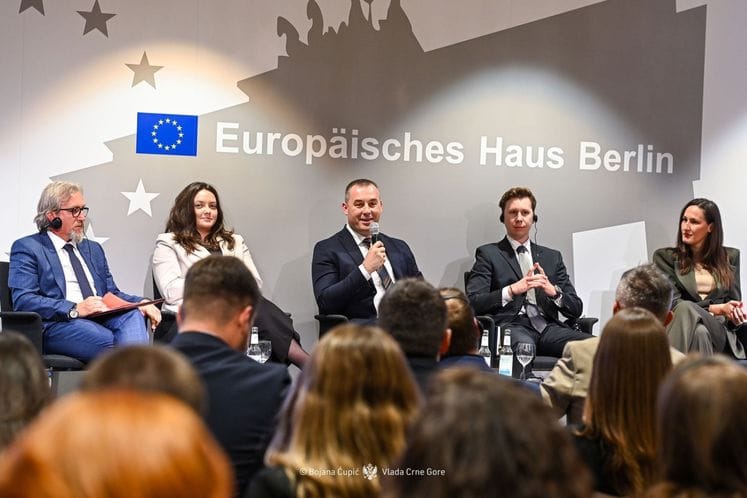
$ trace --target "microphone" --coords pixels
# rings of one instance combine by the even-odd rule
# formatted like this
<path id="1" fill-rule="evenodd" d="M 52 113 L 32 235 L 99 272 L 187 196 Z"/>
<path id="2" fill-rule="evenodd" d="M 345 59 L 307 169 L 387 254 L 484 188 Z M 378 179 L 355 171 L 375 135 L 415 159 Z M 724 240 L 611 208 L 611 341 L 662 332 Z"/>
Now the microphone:
<path id="1" fill-rule="evenodd" d="M 371 222 L 370 227 L 371 245 L 375 244 L 378 240 L 379 234 L 379 224 L 376 222 Z"/>

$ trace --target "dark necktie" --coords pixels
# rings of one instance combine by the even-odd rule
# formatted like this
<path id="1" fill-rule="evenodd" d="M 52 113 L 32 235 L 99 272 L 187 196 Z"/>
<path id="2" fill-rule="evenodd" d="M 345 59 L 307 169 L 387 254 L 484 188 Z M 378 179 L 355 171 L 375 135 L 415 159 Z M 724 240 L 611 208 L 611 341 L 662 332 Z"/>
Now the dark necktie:
<path id="1" fill-rule="evenodd" d="M 78 282 L 83 298 L 85 299 L 94 295 L 82 265 L 80 261 L 74 252 L 72 244 L 69 243 L 64 245 L 64 249 L 68 252 L 75 276 Z"/>
<path id="2" fill-rule="evenodd" d="M 386 265 L 382 265 L 377 271 L 383 288 L 385 292 L 393 283 L 390 275 L 385 266 Z M 370 249 L 371 245 L 371 238 L 366 238 L 362 241 L 367 249 Z"/>
<path id="3" fill-rule="evenodd" d="M 525 304 L 525 309 L 528 317 L 532 325 L 538 332 L 542 332 L 547 325 L 547 321 L 542 316 L 537 305 L 536 294 L 535 289 L 529 289 L 527 292 L 527 301 Z M 518 259 L 523 276 L 526 276 L 532 268 L 532 265 L 526 245 L 519 245 L 516 250 L 518 255 Z"/>

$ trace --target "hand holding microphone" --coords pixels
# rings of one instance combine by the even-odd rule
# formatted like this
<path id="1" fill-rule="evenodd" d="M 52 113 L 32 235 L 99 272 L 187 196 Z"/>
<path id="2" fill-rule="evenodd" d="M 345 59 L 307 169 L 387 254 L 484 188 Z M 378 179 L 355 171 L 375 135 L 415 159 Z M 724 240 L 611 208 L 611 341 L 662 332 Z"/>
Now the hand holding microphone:
<path id="1" fill-rule="evenodd" d="M 370 273 L 373 273 L 383 266 L 386 259 L 386 252 L 383 244 L 379 239 L 379 225 L 375 222 L 371 222 L 370 227 L 371 245 L 364 259 L 363 264 L 364 268 Z"/>

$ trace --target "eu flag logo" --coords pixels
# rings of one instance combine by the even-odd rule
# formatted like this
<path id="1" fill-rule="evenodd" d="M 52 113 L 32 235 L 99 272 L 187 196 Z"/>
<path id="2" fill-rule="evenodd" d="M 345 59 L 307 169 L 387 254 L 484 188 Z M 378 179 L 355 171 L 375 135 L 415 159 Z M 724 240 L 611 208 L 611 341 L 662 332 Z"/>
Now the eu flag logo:
<path id="1" fill-rule="evenodd" d="M 137 113 L 137 132 L 136 153 L 191 156 L 197 156 L 197 130 L 198 116 L 188 115 L 145 113 Z"/>

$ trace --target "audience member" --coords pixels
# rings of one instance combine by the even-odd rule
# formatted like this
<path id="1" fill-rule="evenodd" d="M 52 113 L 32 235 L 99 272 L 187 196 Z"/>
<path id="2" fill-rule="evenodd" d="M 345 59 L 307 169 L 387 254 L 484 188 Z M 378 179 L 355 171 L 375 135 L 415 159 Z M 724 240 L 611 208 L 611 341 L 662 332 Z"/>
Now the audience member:
<path id="1" fill-rule="evenodd" d="M 131 345 L 105 353 L 95 360 L 87 370 L 82 381 L 81 389 L 86 391 L 103 389 L 126 388 L 152 392 L 158 392 L 171 395 L 185 402 L 198 413 L 202 413 L 205 406 L 205 392 L 201 379 L 189 361 L 181 354 L 167 347 L 157 345 L 151 346 Z"/>
<path id="2" fill-rule="evenodd" d="M 84 225 L 89 209 L 86 205 L 81 187 L 76 183 L 58 181 L 46 185 L 39 200 L 35 220 L 39 232 L 14 241 L 11 249 L 8 284 L 11 289 L 14 311 L 33 311 L 40 315 L 44 326 L 44 353 L 68 355 L 87 362 L 104 350 L 118 344 L 145 343 L 149 341 L 143 315 L 149 316 L 154 329 L 160 320 L 160 311 L 152 304 L 133 310 L 91 320 L 92 314 L 109 310 L 102 297 L 109 293 L 128 302 L 145 302 L 143 298 L 121 292 L 115 284 L 101 245 L 85 238 Z"/>
<path id="3" fill-rule="evenodd" d="M 554 408 L 559 418 L 565 415 L 567 424 L 580 424 L 593 368 L 594 357 L 599 344 L 599 337 L 593 337 L 586 340 L 569 342 L 564 349 L 562 356 L 540 386 L 543 399 Z M 665 326 L 673 318 L 670 309 L 672 298 L 672 287 L 667 278 L 652 264 L 644 264 L 626 271 L 622 276 L 616 290 L 615 301 L 613 305 L 613 314 L 625 308 L 638 307 L 648 310 Z M 685 356 L 677 350 L 670 347 L 670 353 L 673 364 L 681 361 Z"/>
<path id="4" fill-rule="evenodd" d="M 341 231 L 315 245 L 312 262 L 312 276 L 314 293 L 320 314 L 340 314 L 357 323 L 375 323 L 380 302 L 390 285 L 400 279 L 408 277 L 422 277 L 412 252 L 406 242 L 378 233 L 371 233 L 372 224 L 378 225 L 383 208 L 378 187 L 372 180 L 358 179 L 347 184 L 342 209 L 348 221 Z"/>
<path id="5" fill-rule="evenodd" d="M 311 361 L 301 375 L 294 395 L 286 402 L 280 425 L 266 458 L 269 467 L 261 471 L 252 482 L 248 496 L 252 498 L 295 497 L 373 498 L 380 494 L 379 474 L 363 474 L 364 468 L 388 468 L 404 446 L 406 431 L 418 408 L 418 390 L 396 342 L 381 329 L 351 324 L 335 327 L 322 338 L 313 352 Z"/>
<path id="6" fill-rule="evenodd" d="M 707 199 L 698 198 L 687 202 L 680 215 L 676 243 L 676 247 L 657 249 L 653 256 L 653 261 L 668 277 L 674 286 L 674 319 L 667 330 L 672 346 L 683 352 L 696 351 L 706 354 L 727 352 L 740 359 L 746 359 L 742 341 L 747 339 L 747 326 L 743 326 L 747 318 L 741 299 L 739 280 L 740 270 L 740 250 L 723 245 L 724 234 L 719 208 L 714 202 Z"/>
<path id="7" fill-rule="evenodd" d="M 193 264 L 211 254 L 233 256 L 243 261 L 251 272 L 261 288 L 262 281 L 243 237 L 224 227 L 224 218 L 217 190 L 212 185 L 202 182 L 193 182 L 185 187 L 177 196 L 166 224 L 166 232 L 158 236 L 152 262 L 154 279 L 161 294 L 165 298 L 164 308 L 167 318 L 156 332 L 156 339 L 169 343 L 177 333 L 177 327 L 173 317 L 182 301 L 185 275 Z M 299 344 L 300 337 L 294 329 L 292 319 L 272 302 L 260 296 L 255 319 L 261 338 L 267 337 L 272 343 L 272 359 L 281 362 L 290 361 L 301 368 L 309 356 Z"/>
<path id="8" fill-rule="evenodd" d="M 262 458 L 276 425 L 276 419 L 290 382 L 290 377 L 285 367 L 275 363 L 260 364 L 248 357 L 246 353 L 255 307 L 259 299 L 259 289 L 251 272 L 241 260 L 232 256 L 209 256 L 195 263 L 188 271 L 185 280 L 182 305 L 178 315 L 179 333 L 171 344 L 191 361 L 204 382 L 208 399 L 206 423 L 227 453 L 234 467 L 237 481 L 237 493 L 242 495 L 252 477 L 262 466 Z"/>
<path id="9" fill-rule="evenodd" d="M 653 487 L 646 496 L 650 498 L 747 498 L 747 460 L 743 457 L 747 444 L 747 371 L 724 357 L 712 356 L 698 358 L 691 358 L 679 365 L 661 387 L 657 415 L 657 424 L 660 441 L 658 462 L 661 482 Z"/>
<path id="10" fill-rule="evenodd" d="M 560 252 L 531 242 L 529 236 L 531 228 L 538 218 L 535 212 L 536 198 L 528 188 L 514 187 L 504 193 L 499 201 L 500 221 L 504 224 L 507 235 L 501 241 L 484 245 L 477 248 L 473 267 L 465 287 L 475 313 L 491 315 L 500 327 L 511 327 L 511 344 L 515 351 L 517 343 L 530 343 L 536 345 L 536 355 L 560 357 L 566 343 L 573 340 L 589 339 L 589 335 L 572 328 L 558 318 L 560 314 L 573 320 L 581 316 L 583 305 L 575 290 L 566 270 Z"/>
<path id="11" fill-rule="evenodd" d="M 13 441 L 19 432 L 38 415 L 41 410 L 49 403 L 51 396 L 48 377 L 43 363 L 37 351 L 28 339 L 19 334 L 9 331 L 2 331 L 0 335 L 0 452 Z"/>
<path id="12" fill-rule="evenodd" d="M 379 325 L 393 336 L 400 346 L 420 388 L 424 390 L 430 377 L 438 368 L 438 360 L 449 348 L 451 332 L 447 325 L 447 313 L 446 306 L 438 291 L 424 280 L 411 278 L 401 280 L 388 290 L 381 303 L 379 310 Z"/>
<path id="13" fill-rule="evenodd" d="M 232 485 L 230 467 L 227 460 L 194 411 L 170 396 L 125 390 L 74 393 L 58 401 L 41 415 L 7 451 L 0 463 L 0 497 L 13 498 L 226 498 L 231 497 Z"/>
<path id="14" fill-rule="evenodd" d="M 471 368 L 454 368 L 441 371 L 430 385 L 425 406 L 409 433 L 404 453 L 395 466 L 388 471 L 382 496 L 388 498 L 587 498 L 591 495 L 589 474 L 580 461 L 567 433 L 557 423 L 550 412 L 537 397 L 514 383 L 494 375 Z"/>
<path id="15" fill-rule="evenodd" d="M 653 481 L 656 450 L 655 414 L 658 389 L 672 366 L 667 337 L 663 326 L 656 316 L 644 309 L 635 307 L 621 310 L 604 327 L 594 359 L 594 365 L 584 412 L 584 425 L 574 431 L 575 441 L 580 453 L 595 477 L 595 490 L 613 496 L 637 495 L 649 487 Z"/>
<path id="16" fill-rule="evenodd" d="M 439 367 L 462 366 L 472 366 L 487 371 L 491 371 L 490 367 L 482 356 L 478 355 L 478 347 L 482 335 L 477 321 L 473 313 L 467 298 L 462 291 L 456 288 L 440 288 L 439 292 L 447 307 L 447 324 L 451 332 L 451 338 L 449 348 L 445 355 L 440 360 Z"/>

